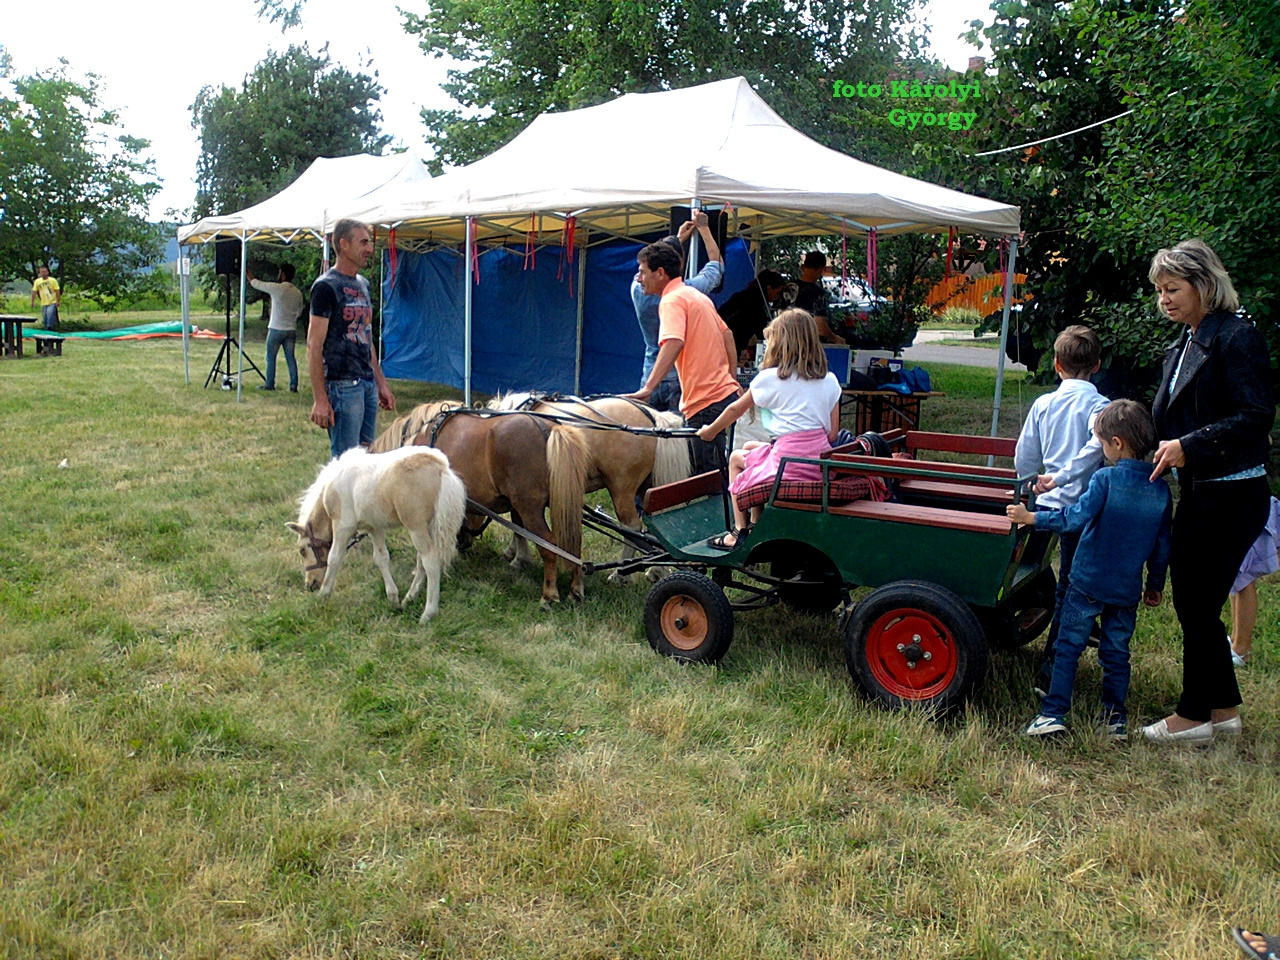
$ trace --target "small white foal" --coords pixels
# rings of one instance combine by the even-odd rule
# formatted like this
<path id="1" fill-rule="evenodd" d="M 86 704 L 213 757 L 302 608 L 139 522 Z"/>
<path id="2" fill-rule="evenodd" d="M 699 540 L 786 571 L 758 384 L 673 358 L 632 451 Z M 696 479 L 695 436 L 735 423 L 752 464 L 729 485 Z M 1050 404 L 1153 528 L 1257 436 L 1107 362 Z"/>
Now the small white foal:
<path id="1" fill-rule="evenodd" d="M 393 605 L 400 606 L 399 594 L 391 572 L 384 532 L 399 525 L 406 528 L 417 553 L 413 579 L 404 602 L 414 600 L 426 578 L 428 599 L 420 620 L 423 624 L 438 612 L 441 577 L 456 553 L 456 540 L 466 509 L 466 489 L 440 450 L 413 445 L 374 455 L 357 446 L 327 464 L 301 499 L 298 521 L 286 526 L 297 535 L 307 588 L 327 598 L 332 592 L 350 540 L 357 532 L 367 532 L 374 543 L 374 560 L 383 576 L 387 596 Z"/>

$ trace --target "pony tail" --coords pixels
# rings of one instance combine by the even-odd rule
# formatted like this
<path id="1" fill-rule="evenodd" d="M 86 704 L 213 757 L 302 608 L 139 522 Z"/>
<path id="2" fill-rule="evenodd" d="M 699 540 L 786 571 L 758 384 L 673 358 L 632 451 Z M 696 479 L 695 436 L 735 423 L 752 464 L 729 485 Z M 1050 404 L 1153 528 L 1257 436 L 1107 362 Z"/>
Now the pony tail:
<path id="1" fill-rule="evenodd" d="M 547 442 L 547 456 L 550 486 L 550 520 L 557 546 L 575 556 L 581 556 L 582 532 L 582 517 L 588 461 L 588 451 L 581 430 L 555 424 L 551 429 Z"/>
<path id="2" fill-rule="evenodd" d="M 456 555 L 458 533 L 464 521 L 466 508 L 467 493 L 462 479 L 446 465 L 442 470 L 435 507 L 429 526 L 429 535 L 432 545 L 432 552 L 440 560 L 442 572 L 448 570 Z"/>

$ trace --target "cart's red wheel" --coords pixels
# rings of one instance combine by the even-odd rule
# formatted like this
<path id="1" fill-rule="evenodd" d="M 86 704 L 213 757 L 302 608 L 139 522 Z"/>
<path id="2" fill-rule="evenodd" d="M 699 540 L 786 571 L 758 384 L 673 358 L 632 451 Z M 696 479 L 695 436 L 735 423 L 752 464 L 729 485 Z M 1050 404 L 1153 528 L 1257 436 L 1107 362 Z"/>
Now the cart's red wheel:
<path id="1" fill-rule="evenodd" d="M 955 678 L 957 665 L 955 641 L 950 631 L 939 619 L 920 609 L 898 608 L 884 613 L 871 626 L 866 635 L 866 659 L 872 675 L 886 691 L 903 700 L 928 700 L 943 692 Z"/>
<path id="2" fill-rule="evenodd" d="M 850 672 L 867 693 L 895 709 L 910 704 L 942 715 L 959 708 L 968 693 L 985 673 L 987 658 L 986 638 L 979 620 L 962 598 L 940 585 L 918 580 L 896 581 L 877 588 L 859 602 L 846 626 L 845 653 Z"/>
<path id="3" fill-rule="evenodd" d="M 687 652 L 697 649 L 705 641 L 708 631 L 708 617 L 702 605 L 696 598 L 681 593 L 668 599 L 661 609 L 660 620 L 663 634 L 669 643 L 678 650 Z"/>

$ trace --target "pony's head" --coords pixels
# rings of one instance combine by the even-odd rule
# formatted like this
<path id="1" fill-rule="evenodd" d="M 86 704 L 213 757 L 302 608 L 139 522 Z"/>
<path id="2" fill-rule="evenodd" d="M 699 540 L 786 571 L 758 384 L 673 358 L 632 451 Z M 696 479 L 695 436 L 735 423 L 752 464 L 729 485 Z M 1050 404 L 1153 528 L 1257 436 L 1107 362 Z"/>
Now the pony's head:
<path id="1" fill-rule="evenodd" d="M 298 521 L 285 524 L 287 528 L 297 536 L 297 545 L 302 558 L 304 582 L 309 592 L 320 589 L 327 568 L 333 535 L 332 519 L 323 503 L 323 494 L 336 471 L 340 459 L 334 459 L 322 469 L 316 480 L 301 498 Z"/>

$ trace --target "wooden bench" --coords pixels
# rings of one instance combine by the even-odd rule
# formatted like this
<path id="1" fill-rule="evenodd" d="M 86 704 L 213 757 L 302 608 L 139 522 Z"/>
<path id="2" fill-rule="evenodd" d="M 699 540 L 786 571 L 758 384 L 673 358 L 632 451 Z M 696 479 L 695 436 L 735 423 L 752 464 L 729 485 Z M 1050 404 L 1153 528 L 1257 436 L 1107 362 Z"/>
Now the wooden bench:
<path id="1" fill-rule="evenodd" d="M 830 506 L 827 511 L 833 515 L 863 518 L 1005 536 L 1010 533 L 1013 524 L 1006 517 L 933 507 L 918 506 L 886 501 L 858 500 L 847 504 Z M 779 508 L 815 512 L 821 512 L 821 505 L 777 500 L 773 505 Z"/>
<path id="2" fill-rule="evenodd" d="M 899 481 L 899 489 L 902 494 L 924 497 L 939 498 L 978 502 L 996 502 L 1009 504 L 1014 502 L 1014 491 L 1010 488 L 1001 488 L 989 486 L 912 478 L 907 478 Z"/>
<path id="3" fill-rule="evenodd" d="M 23 358 L 23 322 L 31 318 L 18 315 L 0 315 L 0 356 Z"/>
<path id="4" fill-rule="evenodd" d="M 62 350 L 63 336 L 44 333 L 33 333 L 29 337 L 35 341 L 37 355 L 54 356 L 62 356 Z"/>

